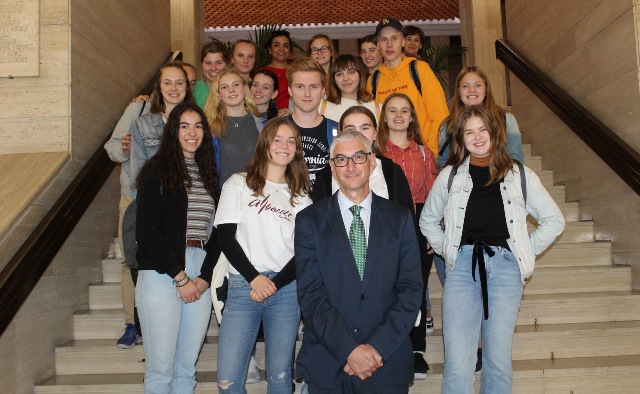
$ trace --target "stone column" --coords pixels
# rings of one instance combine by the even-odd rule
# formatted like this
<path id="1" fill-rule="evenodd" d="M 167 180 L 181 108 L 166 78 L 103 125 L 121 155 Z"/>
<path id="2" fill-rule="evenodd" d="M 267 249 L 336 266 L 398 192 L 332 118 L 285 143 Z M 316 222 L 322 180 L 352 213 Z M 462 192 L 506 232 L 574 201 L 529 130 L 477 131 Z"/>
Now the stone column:
<path id="1" fill-rule="evenodd" d="M 199 53 L 201 45 L 204 40 L 204 0 L 170 0 L 171 16 L 171 51 L 181 50 L 183 53 L 183 61 L 193 64 L 199 71 Z"/>
<path id="2" fill-rule="evenodd" d="M 496 58 L 495 45 L 495 40 L 503 38 L 501 5 L 500 0 L 460 0 L 461 39 L 462 45 L 468 48 L 468 52 L 463 57 L 464 66 L 474 65 L 479 66 L 487 75 L 492 86 L 493 94 L 497 104 L 501 106 L 507 105 L 505 66 Z"/>

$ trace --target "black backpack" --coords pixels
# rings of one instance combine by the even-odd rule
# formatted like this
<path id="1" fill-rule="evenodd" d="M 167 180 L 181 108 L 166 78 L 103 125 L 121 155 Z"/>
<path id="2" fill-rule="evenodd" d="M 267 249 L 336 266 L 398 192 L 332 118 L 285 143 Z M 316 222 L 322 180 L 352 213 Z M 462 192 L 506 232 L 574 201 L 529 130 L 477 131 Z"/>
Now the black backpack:
<path id="1" fill-rule="evenodd" d="M 136 238 L 136 221 L 137 207 L 136 200 L 133 200 L 129 205 L 125 211 L 122 222 L 122 239 L 124 251 L 125 262 L 130 268 L 134 269 L 138 268 L 136 257 L 137 249 L 138 248 Z"/>
<path id="2" fill-rule="evenodd" d="M 421 82 L 417 68 L 417 61 L 419 61 L 415 59 L 410 62 L 410 72 L 411 78 L 414 84 L 421 96 L 422 96 Z M 377 91 L 378 82 L 380 75 L 380 71 L 376 70 L 372 75 L 372 79 L 371 81 L 373 98 L 375 99 Z"/>

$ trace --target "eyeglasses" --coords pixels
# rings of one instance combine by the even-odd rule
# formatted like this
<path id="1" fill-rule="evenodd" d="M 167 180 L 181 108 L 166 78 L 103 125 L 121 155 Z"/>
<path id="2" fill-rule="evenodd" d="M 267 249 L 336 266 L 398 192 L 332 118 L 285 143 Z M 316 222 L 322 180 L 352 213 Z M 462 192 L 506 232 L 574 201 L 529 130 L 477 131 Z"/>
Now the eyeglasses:
<path id="1" fill-rule="evenodd" d="M 336 167 L 344 167 L 348 165 L 349 160 L 352 160 L 356 164 L 362 164 L 366 162 L 368 157 L 372 152 L 364 153 L 366 152 L 358 152 L 353 155 L 349 157 L 345 156 L 338 156 L 330 159 Z"/>
<path id="2" fill-rule="evenodd" d="M 328 46 L 323 46 L 318 48 L 312 47 L 311 49 L 311 53 L 313 54 L 322 53 L 326 53 L 329 51 L 330 47 Z"/>

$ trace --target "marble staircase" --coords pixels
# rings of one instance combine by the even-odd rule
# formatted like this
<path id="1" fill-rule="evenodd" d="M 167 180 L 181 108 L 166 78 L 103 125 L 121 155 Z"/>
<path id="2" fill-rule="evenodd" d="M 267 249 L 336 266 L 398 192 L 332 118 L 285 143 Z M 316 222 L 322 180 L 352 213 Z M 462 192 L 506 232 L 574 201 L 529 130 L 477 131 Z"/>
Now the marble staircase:
<path id="1" fill-rule="evenodd" d="M 565 393 L 640 393 L 640 293 L 632 291 L 630 267 L 612 265 L 610 242 L 595 241 L 593 222 L 579 220 L 578 202 L 566 202 L 564 186 L 553 184 L 553 171 L 543 169 L 540 157 L 531 156 L 530 147 L 525 145 L 525 163 L 537 173 L 561 209 L 567 222 L 566 230 L 547 251 L 538 258 L 534 275 L 526 286 L 517 322 L 513 349 L 514 381 L 513 392 L 538 394 Z M 126 350 L 116 348 L 115 341 L 120 335 L 124 322 L 119 281 L 120 269 L 118 260 L 104 260 L 103 265 L 103 283 L 90 286 L 90 309 L 74 316 L 74 340 L 55 349 L 56 375 L 34 388 L 36 393 L 143 393 L 144 356 L 142 345 Z M 409 393 L 440 393 L 444 358 L 441 324 L 441 287 L 434 270 L 429 285 L 436 330 L 427 339 L 427 360 L 432 367 L 427 380 L 414 382 Z M 215 376 L 218 326 L 214 317 L 198 363 L 198 382 L 197 393 L 216 392 Z M 266 393 L 265 381 L 247 386 L 248 393 Z M 258 365 L 264 365 L 264 344 L 259 343 L 257 353 Z M 476 375 L 476 393 L 481 375 Z"/>

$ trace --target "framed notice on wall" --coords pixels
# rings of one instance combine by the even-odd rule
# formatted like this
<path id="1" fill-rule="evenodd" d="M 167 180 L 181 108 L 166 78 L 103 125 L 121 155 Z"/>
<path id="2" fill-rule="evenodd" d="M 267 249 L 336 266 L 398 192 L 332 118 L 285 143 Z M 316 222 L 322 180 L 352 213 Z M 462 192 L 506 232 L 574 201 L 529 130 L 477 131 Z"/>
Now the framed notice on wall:
<path id="1" fill-rule="evenodd" d="M 39 75 L 39 0 L 0 0 L 0 77 L 23 77 Z"/>

